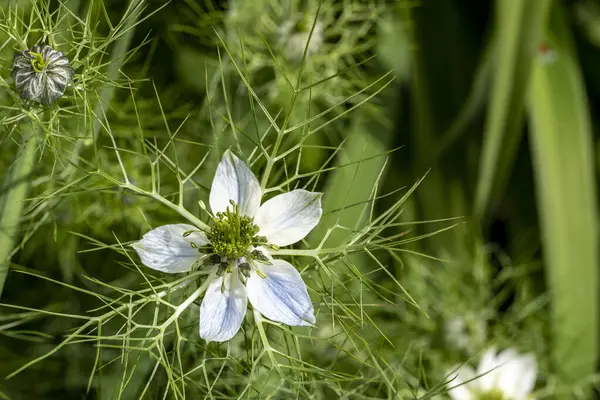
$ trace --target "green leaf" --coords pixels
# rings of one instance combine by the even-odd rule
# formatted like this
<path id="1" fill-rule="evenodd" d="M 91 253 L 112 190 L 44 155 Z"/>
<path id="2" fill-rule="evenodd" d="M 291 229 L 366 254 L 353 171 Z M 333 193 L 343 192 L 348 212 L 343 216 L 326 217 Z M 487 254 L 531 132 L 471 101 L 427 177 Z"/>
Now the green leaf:
<path id="1" fill-rule="evenodd" d="M 497 199 L 509 175 L 522 131 L 522 123 L 524 102 L 533 59 L 536 53 L 541 37 L 550 3 L 550 0 L 498 0 L 497 5 L 497 22 L 495 44 L 495 69 L 486 120 L 482 153 L 474 207 L 475 216 L 484 217 L 493 204 L 493 199 Z"/>
<path id="2" fill-rule="evenodd" d="M 589 110 L 582 75 L 570 41 L 570 35 L 557 12 L 551 27 L 554 34 L 548 40 L 556 58 L 540 57 L 533 70 L 528 107 L 531 130 L 530 134 L 542 237 L 543 254 L 547 268 L 547 277 L 552 301 L 553 357 L 560 384 L 570 386 L 593 374 L 596 368 L 598 331 L 598 215 L 596 207 L 596 186 L 594 173 L 593 140 Z"/>
<path id="3" fill-rule="evenodd" d="M 400 81 L 405 81 L 409 79 L 412 60 L 411 45 L 404 22 L 395 15 L 395 12 L 384 16 L 378 26 L 378 32 L 377 53 L 383 65 L 387 68 L 393 69 L 396 76 Z"/>
<path id="4" fill-rule="evenodd" d="M 368 132 L 363 118 L 357 117 L 354 121 L 354 126 L 337 159 L 337 166 L 328 179 L 324 194 L 323 203 L 324 213 L 321 222 L 312 234 L 311 238 L 321 239 L 325 236 L 327 229 L 337 224 L 348 228 L 348 230 L 336 229 L 327 239 L 326 246 L 337 246 L 346 242 L 352 234 L 352 229 L 360 229 L 367 221 L 376 185 L 380 184 L 381 174 L 386 162 L 386 145 Z M 318 245 L 318 241 L 313 244 Z"/>
<path id="5" fill-rule="evenodd" d="M 18 236 L 24 204 L 29 189 L 31 174 L 35 166 L 35 157 L 38 141 L 35 134 L 38 128 L 39 121 L 34 122 L 32 121 L 24 126 L 25 134 L 24 132 L 22 146 L 16 156 L 11 169 L 7 172 L 0 188 L 0 233 L 0 296 L 1 296 L 11 262 L 11 256 Z"/>

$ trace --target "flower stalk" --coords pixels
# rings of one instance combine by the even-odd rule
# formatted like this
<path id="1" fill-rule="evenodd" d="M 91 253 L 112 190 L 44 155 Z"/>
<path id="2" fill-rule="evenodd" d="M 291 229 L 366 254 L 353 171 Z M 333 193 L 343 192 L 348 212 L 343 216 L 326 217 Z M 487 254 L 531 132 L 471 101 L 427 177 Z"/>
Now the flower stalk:
<path id="1" fill-rule="evenodd" d="M 203 284 L 194 291 L 183 303 L 179 305 L 173 313 L 161 326 L 161 330 L 164 334 L 165 329 L 178 319 L 181 314 L 195 301 L 206 291 L 207 287 L 210 282 L 207 279 Z"/>

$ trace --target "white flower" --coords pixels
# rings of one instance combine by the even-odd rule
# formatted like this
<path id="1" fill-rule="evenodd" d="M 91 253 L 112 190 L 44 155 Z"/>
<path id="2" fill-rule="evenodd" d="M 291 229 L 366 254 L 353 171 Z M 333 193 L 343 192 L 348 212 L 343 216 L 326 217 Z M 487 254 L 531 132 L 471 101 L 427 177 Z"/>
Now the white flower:
<path id="1" fill-rule="evenodd" d="M 296 20 L 289 20 L 283 23 L 279 29 L 280 45 L 284 46 L 287 58 L 292 61 L 297 61 L 301 60 L 306 48 L 306 54 L 308 58 L 313 54 L 317 53 L 322 46 L 324 41 L 323 22 L 317 21 L 311 36 L 312 20 L 305 17 L 299 22 Z"/>
<path id="2" fill-rule="evenodd" d="M 486 351 L 483 355 L 476 371 L 466 365 L 461 366 L 458 370 L 450 374 L 451 379 L 456 376 L 449 384 L 452 388 L 447 392 L 453 400 L 481 400 L 485 399 L 496 400 L 529 400 L 535 385 L 537 373 L 537 363 L 534 354 L 519 355 L 514 349 L 508 349 L 498 353 L 493 348 Z"/>
<path id="3" fill-rule="evenodd" d="M 16 54 L 13 61 L 13 67 L 12 74 L 16 87 L 19 92 L 21 97 L 26 100 L 33 100 L 43 104 L 51 104 L 63 95 L 69 82 L 73 76 L 74 72 L 67 58 L 59 51 L 54 50 L 50 45 L 34 45 L 30 50 L 26 50 Z"/>
<path id="4" fill-rule="evenodd" d="M 470 346 L 471 342 L 466 322 L 464 318 L 460 316 L 455 316 L 446 321 L 444 325 L 445 340 L 454 347 L 462 350 L 466 349 Z"/>
<path id="5" fill-rule="evenodd" d="M 189 271 L 197 264 L 213 268 L 200 310 L 200 336 L 208 341 L 226 342 L 237 333 L 245 316 L 248 299 L 255 310 L 271 320 L 295 326 L 312 325 L 315 321 L 314 311 L 306 286 L 297 270 L 287 261 L 272 258 L 269 252 L 270 248 L 290 245 L 303 239 L 318 223 L 322 214 L 321 194 L 299 189 L 276 196 L 261 205 L 262 192 L 258 181 L 247 165 L 228 150 L 218 165 L 211 189 L 209 201 L 214 218 L 210 232 L 201 232 L 196 227 L 185 224 L 165 225 L 146 233 L 140 241 L 133 245 L 145 266 L 167 273 L 177 273 Z"/>
<path id="6" fill-rule="evenodd" d="M 485 342 L 487 333 L 486 321 L 475 314 L 469 312 L 461 315 L 455 315 L 444 322 L 444 329 L 445 339 L 447 344 L 457 349 L 466 351 L 470 353 L 474 353 L 479 344 Z"/>

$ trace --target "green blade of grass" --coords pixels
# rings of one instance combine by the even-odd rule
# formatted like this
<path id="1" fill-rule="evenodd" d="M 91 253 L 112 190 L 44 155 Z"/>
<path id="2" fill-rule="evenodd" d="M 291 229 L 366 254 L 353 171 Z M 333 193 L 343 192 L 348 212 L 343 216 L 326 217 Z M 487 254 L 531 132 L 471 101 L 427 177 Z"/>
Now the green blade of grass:
<path id="1" fill-rule="evenodd" d="M 497 5 L 497 22 L 495 43 L 495 68 L 491 96 L 487 112 L 484 140 L 474 206 L 474 214 L 478 217 L 485 217 L 492 204 L 493 199 L 497 199 L 508 177 L 520 137 L 526 91 L 532 65 L 545 23 L 551 0 L 532 1 L 528 0 L 498 0 Z"/>
<path id="2" fill-rule="evenodd" d="M 37 122 L 32 122 L 24 129 L 30 129 L 23 134 L 23 143 L 17 154 L 11 171 L 6 174 L 2 187 L 0 199 L 2 205 L 0 209 L 0 298 L 2 293 L 11 261 L 11 256 L 19 230 L 24 204 L 29 188 L 29 176 L 34 169 L 37 144 L 35 133 L 38 127 Z"/>
<path id="3" fill-rule="evenodd" d="M 556 12 L 551 25 L 554 35 L 549 40 L 556 53 L 556 59 L 549 61 L 541 58 L 534 68 L 530 88 L 528 111 L 532 129 L 530 135 L 540 221 L 542 244 L 552 302 L 553 350 L 553 359 L 560 384 L 570 386 L 594 374 L 597 359 L 598 317 L 598 255 L 597 251 L 598 235 L 593 149 L 593 137 L 588 105 L 582 76 L 570 42 L 570 34 Z"/>

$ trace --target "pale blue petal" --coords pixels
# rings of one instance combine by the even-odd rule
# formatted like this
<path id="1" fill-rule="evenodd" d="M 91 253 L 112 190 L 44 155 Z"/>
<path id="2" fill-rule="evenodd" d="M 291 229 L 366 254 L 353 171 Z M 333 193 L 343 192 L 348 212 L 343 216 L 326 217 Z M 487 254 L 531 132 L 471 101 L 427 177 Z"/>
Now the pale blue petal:
<path id="1" fill-rule="evenodd" d="M 208 240 L 205 234 L 198 231 L 198 228 L 185 224 L 174 224 L 162 226 L 150 231 L 143 236 L 141 240 L 133 244 L 134 249 L 136 250 L 143 264 L 150 268 L 160 271 L 170 273 L 179 273 L 189 271 L 193 265 L 202 255 L 197 248 L 193 247 L 192 243 L 196 246 L 202 246 L 208 244 Z M 192 231 L 192 233 L 184 237 L 184 233 Z"/>
<path id="2" fill-rule="evenodd" d="M 228 149 L 224 154 L 221 161 L 218 166 L 213 181 L 209 198 L 210 206 L 213 214 L 226 211 L 227 207 L 231 207 L 231 199 L 238 205 L 240 214 L 251 217 L 255 215 L 260 205 L 262 192 L 258 181 L 248 166 Z"/>
<path id="3" fill-rule="evenodd" d="M 288 325 L 299 326 L 305 325 L 309 326 L 315 323 L 314 310 L 305 284 L 297 270 L 286 261 L 274 259 L 271 265 L 259 264 L 259 268 L 266 277 L 262 277 L 253 269 L 247 281 L 248 297 L 253 307 L 270 320 L 284 323 Z"/>
<path id="4" fill-rule="evenodd" d="M 268 239 L 268 243 L 280 246 L 286 246 L 297 242 L 305 237 L 318 223 L 322 215 L 321 198 L 321 193 L 310 192 L 302 189 L 298 189 L 287 193 L 281 194 L 265 202 L 259 209 L 255 217 L 255 222 L 260 228 L 259 235 L 264 236 Z"/>
<path id="5" fill-rule="evenodd" d="M 247 293 L 246 288 L 239 278 L 237 269 L 230 273 L 225 273 L 224 276 L 215 278 L 209 285 L 202 303 L 200 310 L 200 337 L 208 341 L 223 342 L 231 339 L 239 330 L 245 316 L 247 308 Z"/>

